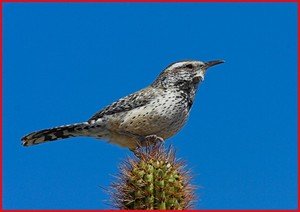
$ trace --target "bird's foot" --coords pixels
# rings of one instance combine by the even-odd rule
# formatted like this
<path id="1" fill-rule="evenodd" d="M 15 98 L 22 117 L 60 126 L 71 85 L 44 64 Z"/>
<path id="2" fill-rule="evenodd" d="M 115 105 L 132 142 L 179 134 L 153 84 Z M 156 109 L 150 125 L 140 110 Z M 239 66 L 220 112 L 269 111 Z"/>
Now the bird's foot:
<path id="1" fill-rule="evenodd" d="M 148 135 L 150 136 L 146 136 L 145 139 L 146 149 L 150 149 L 149 150 L 147 150 L 151 152 L 151 148 L 153 150 L 159 149 L 162 145 L 164 141 L 164 139 L 156 135 Z"/>
<path id="2" fill-rule="evenodd" d="M 148 135 L 150 136 L 146 136 L 145 139 L 146 143 L 152 144 L 156 144 L 158 142 L 162 143 L 163 141 L 164 143 L 164 139 L 156 135 Z"/>
<path id="3" fill-rule="evenodd" d="M 130 148 L 129 150 L 138 158 L 142 157 L 141 156 L 141 151 L 139 151 L 139 148 L 141 147 L 138 147 L 134 148 Z"/>
<path id="4" fill-rule="evenodd" d="M 137 141 L 137 146 L 134 148 L 130 148 L 130 151 L 133 152 L 134 155 L 139 158 L 142 156 L 143 152 L 143 151 L 147 151 L 147 149 L 151 149 L 160 148 L 161 145 L 164 141 L 164 139 L 156 135 L 151 135 L 144 137 L 140 138 L 138 142 Z"/>

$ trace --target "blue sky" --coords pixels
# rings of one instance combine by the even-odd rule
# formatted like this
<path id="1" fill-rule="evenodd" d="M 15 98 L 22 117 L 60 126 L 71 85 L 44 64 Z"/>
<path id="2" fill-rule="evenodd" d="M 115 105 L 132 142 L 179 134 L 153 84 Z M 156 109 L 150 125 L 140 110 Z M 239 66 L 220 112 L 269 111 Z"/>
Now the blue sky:
<path id="1" fill-rule="evenodd" d="M 103 201 L 109 198 L 101 188 L 109 185 L 117 171 L 117 166 L 124 157 L 130 154 L 128 150 L 89 138 L 77 138 L 25 148 L 20 145 L 20 138 L 31 131 L 86 120 L 98 110 L 119 98 L 146 86 L 169 64 L 175 61 L 185 59 L 207 60 L 223 59 L 227 62 L 208 71 L 204 82 L 200 87 L 187 124 L 176 136 L 168 140 L 166 144 L 173 144 L 177 150 L 177 156 L 187 161 L 195 176 L 194 183 L 202 188 L 196 192 L 200 198 L 195 207 L 200 209 L 292 209 L 297 207 L 297 32 L 297 7 L 295 3 L 204 3 L 178 4 L 82 3 L 72 4 L 4 3 L 4 74 L 4 142 L 3 203 L 5 209 L 106 209 L 111 208 Z"/>

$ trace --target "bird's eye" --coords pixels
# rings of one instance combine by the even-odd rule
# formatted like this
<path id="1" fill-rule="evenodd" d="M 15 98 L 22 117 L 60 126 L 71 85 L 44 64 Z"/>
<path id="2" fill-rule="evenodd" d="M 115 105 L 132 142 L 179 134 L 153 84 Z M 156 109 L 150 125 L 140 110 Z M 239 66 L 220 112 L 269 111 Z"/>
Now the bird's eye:
<path id="1" fill-rule="evenodd" d="M 193 67 L 193 65 L 192 64 L 188 64 L 187 66 L 186 64 L 186 68 L 192 69 Z"/>

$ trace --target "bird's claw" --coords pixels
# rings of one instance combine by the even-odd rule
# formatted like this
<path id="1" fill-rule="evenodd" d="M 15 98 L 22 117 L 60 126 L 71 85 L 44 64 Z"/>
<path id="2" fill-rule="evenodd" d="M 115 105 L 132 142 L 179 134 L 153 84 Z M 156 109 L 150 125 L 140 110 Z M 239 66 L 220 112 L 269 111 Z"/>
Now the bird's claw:
<path id="1" fill-rule="evenodd" d="M 154 144 L 158 142 L 162 143 L 163 141 L 164 143 L 164 139 L 156 135 L 150 135 L 145 137 L 145 141 L 150 144 Z"/>

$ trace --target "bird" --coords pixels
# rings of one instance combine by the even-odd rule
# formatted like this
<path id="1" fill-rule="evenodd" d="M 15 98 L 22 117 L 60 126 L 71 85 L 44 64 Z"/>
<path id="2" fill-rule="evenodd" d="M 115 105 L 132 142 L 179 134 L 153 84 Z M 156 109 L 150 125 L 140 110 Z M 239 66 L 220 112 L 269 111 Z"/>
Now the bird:
<path id="1" fill-rule="evenodd" d="M 138 91 L 119 99 L 96 113 L 89 119 L 83 122 L 46 129 L 30 133 L 21 138 L 22 145 L 27 147 L 51 141 L 73 137 L 91 137 L 104 140 L 110 143 L 116 144 L 122 147 L 126 147 L 132 150 L 145 146 L 149 140 L 153 139 L 161 142 L 175 135 L 183 127 L 187 120 L 199 86 L 204 80 L 207 69 L 218 64 L 224 63 L 224 60 L 214 60 L 206 62 L 195 60 L 185 60 L 172 63 L 166 67 L 150 85 Z"/>

